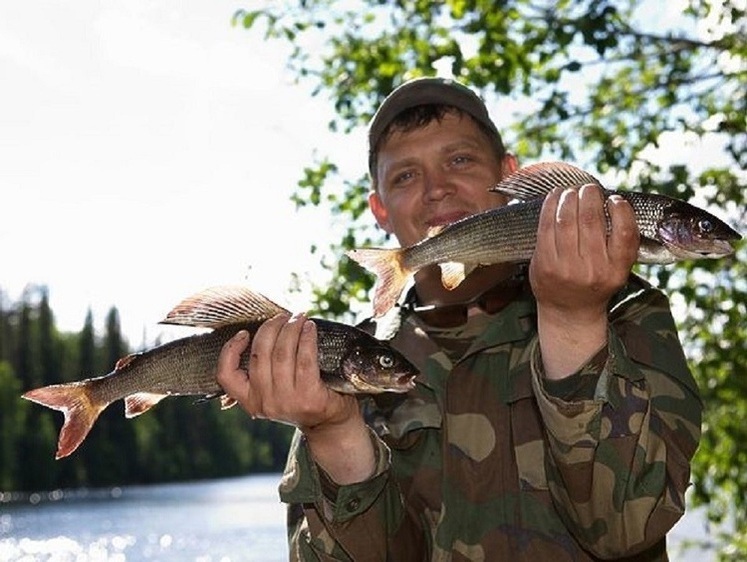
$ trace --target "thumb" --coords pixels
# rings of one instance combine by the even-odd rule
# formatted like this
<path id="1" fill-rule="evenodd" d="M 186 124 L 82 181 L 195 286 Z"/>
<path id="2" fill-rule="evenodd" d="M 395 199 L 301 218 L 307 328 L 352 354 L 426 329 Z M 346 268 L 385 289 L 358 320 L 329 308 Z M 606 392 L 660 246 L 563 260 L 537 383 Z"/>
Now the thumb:
<path id="1" fill-rule="evenodd" d="M 248 383 L 248 373 L 240 367 L 241 355 L 248 347 L 250 340 L 249 334 L 247 330 L 240 330 L 224 344 L 219 355 L 218 360 L 216 376 L 217 381 L 226 393 L 234 397 L 242 395 L 242 391 Z"/>

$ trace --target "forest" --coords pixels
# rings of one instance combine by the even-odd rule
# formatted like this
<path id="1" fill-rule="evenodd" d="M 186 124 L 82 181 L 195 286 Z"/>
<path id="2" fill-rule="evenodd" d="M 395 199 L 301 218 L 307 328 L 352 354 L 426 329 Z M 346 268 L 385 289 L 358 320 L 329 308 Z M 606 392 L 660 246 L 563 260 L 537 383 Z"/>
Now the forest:
<path id="1" fill-rule="evenodd" d="M 67 458 L 54 460 L 62 414 L 22 399 L 20 394 L 32 388 L 98 376 L 111 372 L 117 360 L 134 351 L 121 335 L 118 310 L 112 307 L 107 315 L 103 334 L 95 333 L 92 312 L 87 313 L 82 330 L 77 333 L 60 332 L 56 327 L 46 287 L 29 285 L 18 302 L 10 302 L 0 289 L 0 471 L 0 492 L 48 491 L 63 488 L 89 487 L 205 479 L 282 470 L 292 430 L 288 426 L 261 420 L 251 420 L 239 407 L 221 411 L 218 399 L 198 402 L 195 397 L 170 397 L 143 415 L 126 420 L 122 401 L 113 402 L 101 415 L 81 447 Z"/>

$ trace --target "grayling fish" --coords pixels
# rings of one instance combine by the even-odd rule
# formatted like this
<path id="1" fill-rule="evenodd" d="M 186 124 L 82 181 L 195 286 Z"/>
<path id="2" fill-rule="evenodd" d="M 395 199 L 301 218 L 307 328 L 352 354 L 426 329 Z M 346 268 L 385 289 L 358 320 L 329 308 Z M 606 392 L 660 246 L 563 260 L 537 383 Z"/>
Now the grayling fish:
<path id="1" fill-rule="evenodd" d="M 459 285 L 467 274 L 477 266 L 506 262 L 522 262 L 530 260 L 535 248 L 540 211 L 546 195 L 556 187 L 579 187 L 586 184 L 602 185 L 594 176 L 566 162 L 532 164 L 513 173 L 491 189 L 519 200 L 521 202 L 488 210 L 449 224 L 432 236 L 406 248 L 360 248 L 349 251 L 346 255 L 377 275 L 373 304 L 375 317 L 383 315 L 394 305 L 410 277 L 421 268 L 440 263 L 443 285 L 450 289 Z M 712 214 L 684 201 L 662 195 L 630 191 L 614 191 L 603 188 L 605 197 L 618 193 L 633 206 L 640 234 L 638 262 L 663 264 L 689 259 L 725 257 L 735 251 L 730 242 L 741 239 L 740 234 Z"/>
<path id="2" fill-rule="evenodd" d="M 70 455 L 84 440 L 101 412 L 114 401 L 125 398 L 125 417 L 132 418 L 148 410 L 169 395 L 193 395 L 207 398 L 220 397 L 224 410 L 236 403 L 226 395 L 215 379 L 218 356 L 224 344 L 242 328 L 254 333 L 260 325 L 273 316 L 286 310 L 263 296 L 244 287 L 215 287 L 187 298 L 171 311 L 161 323 L 211 328 L 211 332 L 188 336 L 121 359 L 110 374 L 80 381 L 43 387 L 26 392 L 22 397 L 64 413 L 64 422 L 58 440 L 57 459 Z M 412 389 L 417 371 L 413 365 L 386 343 L 355 327 L 327 320 L 314 318 L 318 331 L 318 359 L 322 380 L 333 390 L 346 394 L 402 393 Z M 242 355 L 242 367 L 248 367 L 248 351 Z"/>

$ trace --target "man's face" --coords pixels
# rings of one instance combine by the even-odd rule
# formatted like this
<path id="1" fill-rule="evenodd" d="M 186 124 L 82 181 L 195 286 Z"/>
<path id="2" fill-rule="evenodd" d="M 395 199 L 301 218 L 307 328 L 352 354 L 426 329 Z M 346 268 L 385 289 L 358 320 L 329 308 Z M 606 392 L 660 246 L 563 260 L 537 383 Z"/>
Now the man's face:
<path id="1" fill-rule="evenodd" d="M 508 154 L 500 165 L 491 144 L 471 118 L 448 112 L 441 121 L 434 120 L 425 127 L 406 132 L 396 131 L 384 142 L 379 151 L 377 164 L 378 190 L 369 196 L 369 205 L 379 225 L 387 232 L 395 235 L 401 246 L 409 246 L 425 238 L 434 227 L 445 225 L 465 217 L 506 203 L 506 197 L 487 191 L 490 187 L 516 168 L 516 160 Z"/>

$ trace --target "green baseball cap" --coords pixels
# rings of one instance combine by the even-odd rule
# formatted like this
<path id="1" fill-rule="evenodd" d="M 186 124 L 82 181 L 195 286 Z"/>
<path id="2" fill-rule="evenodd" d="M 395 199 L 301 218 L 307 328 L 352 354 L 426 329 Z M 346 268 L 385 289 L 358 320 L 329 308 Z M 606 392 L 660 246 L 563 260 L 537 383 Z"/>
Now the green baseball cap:
<path id="1" fill-rule="evenodd" d="M 470 115 L 494 134 L 500 139 L 500 134 L 489 116 L 488 111 L 483 100 L 469 88 L 458 82 L 451 79 L 432 77 L 414 79 L 406 82 L 394 89 L 384 100 L 374 115 L 370 123 L 368 136 L 369 146 L 369 169 L 373 176 L 372 166 L 374 152 L 377 148 L 383 134 L 389 126 L 402 111 L 421 105 L 438 104 L 453 106 Z"/>

